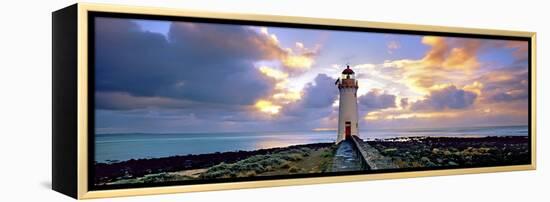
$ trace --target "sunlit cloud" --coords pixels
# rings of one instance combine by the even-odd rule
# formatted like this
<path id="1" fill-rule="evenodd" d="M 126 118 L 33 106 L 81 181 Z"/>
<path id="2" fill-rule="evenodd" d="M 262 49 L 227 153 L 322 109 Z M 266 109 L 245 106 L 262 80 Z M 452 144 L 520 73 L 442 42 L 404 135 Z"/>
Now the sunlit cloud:
<path id="1" fill-rule="evenodd" d="M 417 59 L 411 58 L 405 58 L 394 60 L 386 60 L 380 64 L 363 63 L 351 67 L 357 72 L 360 86 L 358 96 L 366 96 L 371 90 L 382 89 L 388 94 L 388 101 L 392 94 L 391 104 L 381 105 L 381 100 L 372 100 L 369 105 L 374 106 L 385 106 L 361 113 L 366 123 L 375 123 L 382 122 L 387 125 L 393 120 L 445 120 L 444 122 L 453 123 L 478 114 L 485 114 L 495 120 L 507 121 L 516 120 L 523 116 L 519 107 L 527 98 L 527 82 L 525 65 L 522 73 L 511 70 L 488 70 L 489 66 L 481 61 L 479 56 L 482 51 L 490 51 L 496 48 L 507 48 L 513 50 L 514 57 L 520 60 L 520 56 L 526 56 L 526 43 L 504 43 L 500 41 L 486 41 L 475 39 L 425 36 L 421 38 L 421 43 L 429 47 L 423 56 Z M 494 102 L 505 102 L 509 103 L 517 99 L 518 105 L 507 109 L 502 109 L 505 105 L 495 105 Z M 515 118 L 496 118 L 498 114 Z M 331 65 L 331 70 L 339 65 Z M 370 93 L 372 98 L 375 93 Z"/>
<path id="2" fill-rule="evenodd" d="M 371 112 L 367 113 L 367 114 L 364 118 L 365 120 L 372 121 L 381 119 L 381 112 L 379 111 L 373 111 L 375 112 Z"/>
<path id="3" fill-rule="evenodd" d="M 313 59 L 309 57 L 300 55 L 292 55 L 285 57 L 282 61 L 284 65 L 291 68 L 301 69 L 305 69 L 310 68 L 313 63 Z"/>
<path id="4" fill-rule="evenodd" d="M 302 96 L 300 92 L 298 91 L 294 91 L 290 90 L 286 92 L 277 93 L 272 96 L 275 100 L 280 100 L 282 103 L 287 104 L 291 102 L 294 102 L 301 99 Z"/>
<path id="5" fill-rule="evenodd" d="M 270 30 L 266 27 L 260 27 L 257 32 L 277 48 L 272 50 L 272 57 L 258 63 L 258 69 L 265 77 L 270 79 L 275 82 L 275 86 L 268 95 L 258 100 L 254 106 L 261 111 L 276 114 L 290 104 L 299 101 L 303 98 L 302 85 L 296 85 L 296 78 L 300 76 L 313 66 L 315 62 L 314 56 L 317 56 L 321 46 L 318 44 L 310 48 L 300 41 L 295 41 L 292 47 L 284 47 L 278 39 L 276 34 L 270 32 Z"/>
<path id="6" fill-rule="evenodd" d="M 459 115 L 458 114 L 450 112 L 429 112 L 427 113 L 407 113 L 396 115 L 389 115 L 384 118 L 387 119 L 407 119 L 416 118 L 414 119 L 423 118 L 451 118 L 456 117 Z"/>
<path id="7" fill-rule="evenodd" d="M 269 67 L 266 66 L 262 66 L 259 68 L 260 72 L 269 77 L 273 78 L 277 80 L 283 80 L 288 78 L 288 74 L 279 70 Z"/>
<path id="8" fill-rule="evenodd" d="M 281 58 L 281 60 L 284 66 L 294 69 L 309 69 L 314 63 L 315 62 L 314 58 L 318 53 L 321 45 L 317 45 L 311 49 L 306 47 L 303 43 L 299 42 L 295 42 L 295 45 L 293 49 L 289 48 L 286 49 L 287 54 L 285 57 Z"/>
<path id="9" fill-rule="evenodd" d="M 276 82 L 275 87 L 273 90 L 272 95 L 263 99 L 263 101 L 267 101 L 279 104 L 279 109 L 285 105 L 295 101 L 300 100 L 302 96 L 300 91 L 289 87 L 289 74 L 280 70 L 266 66 L 260 66 L 259 69 L 261 73 L 267 77 L 274 79 Z"/>
<path id="10" fill-rule="evenodd" d="M 463 89 L 469 91 L 476 93 L 478 96 L 481 95 L 481 92 L 483 88 L 483 83 L 479 82 L 480 81 L 476 81 L 471 84 L 466 85 Z"/>
<path id="11" fill-rule="evenodd" d="M 477 57 L 477 53 L 481 45 L 480 39 L 449 38 L 429 36 L 425 36 L 421 41 L 425 44 L 431 46 L 431 49 L 422 60 L 426 68 L 433 69 L 456 70 L 461 70 L 470 73 L 479 67 L 479 63 Z"/>
<path id="12" fill-rule="evenodd" d="M 278 45 L 279 43 L 279 41 L 276 35 L 274 34 L 270 34 L 267 27 L 261 27 L 260 29 L 260 33 L 266 36 L 267 36 L 268 39 L 273 43 Z"/>
<path id="13" fill-rule="evenodd" d="M 313 131 L 335 131 L 338 129 L 336 128 L 314 128 Z"/>
<path id="14" fill-rule="evenodd" d="M 278 47 L 278 49 L 274 50 L 272 54 L 276 60 L 280 61 L 282 65 L 290 70 L 295 71 L 304 71 L 310 68 L 315 62 L 314 58 L 318 53 L 320 49 L 319 43 L 312 48 L 308 48 L 301 42 L 295 42 L 294 47 L 282 47 L 276 35 L 269 32 L 268 28 L 264 27 L 261 27 L 259 32 L 268 40 L 274 45 Z"/>
<path id="15" fill-rule="evenodd" d="M 260 111 L 269 114 L 273 114 L 271 115 L 277 114 L 280 112 L 281 106 L 276 105 L 269 101 L 263 100 L 258 100 L 254 106 Z"/>
<path id="16" fill-rule="evenodd" d="M 380 66 L 394 70 L 390 72 L 386 71 L 382 73 L 392 75 L 393 79 L 409 87 L 413 91 L 420 94 L 427 94 L 433 86 L 452 81 L 460 81 L 471 76 L 480 66 L 477 55 L 481 45 L 479 40 L 473 39 L 448 38 L 431 36 L 424 36 L 420 42 L 430 47 L 430 48 L 421 59 L 409 59 L 387 60 Z M 375 70 L 371 72 L 377 73 Z"/>

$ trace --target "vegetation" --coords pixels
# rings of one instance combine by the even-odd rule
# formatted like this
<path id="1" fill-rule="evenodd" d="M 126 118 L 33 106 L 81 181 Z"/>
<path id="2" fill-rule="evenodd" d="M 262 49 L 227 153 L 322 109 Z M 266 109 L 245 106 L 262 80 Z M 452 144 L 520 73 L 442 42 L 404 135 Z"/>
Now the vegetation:
<path id="1" fill-rule="evenodd" d="M 137 183 L 154 183 L 176 181 L 238 177 L 251 177 L 269 175 L 283 175 L 293 173 L 306 173 L 327 172 L 332 164 L 332 158 L 335 148 L 333 143 L 314 143 L 316 144 L 298 145 L 280 148 L 263 149 L 254 151 L 243 151 L 205 154 L 167 157 L 165 158 L 143 159 L 106 163 L 96 163 L 96 185 L 130 184 Z"/>
<path id="2" fill-rule="evenodd" d="M 376 148 L 384 156 L 391 157 L 394 163 L 400 168 L 446 167 L 466 167 L 489 166 L 509 165 L 528 164 L 530 160 L 528 138 L 523 136 L 519 137 L 509 136 L 511 137 L 494 137 L 472 138 L 446 137 L 434 137 L 412 138 L 408 141 L 401 141 L 383 140 L 369 141 L 369 144 Z"/>
<path id="3" fill-rule="evenodd" d="M 119 161 L 95 162 L 95 184 L 99 186 L 113 184 L 117 184 L 125 182 L 129 183 L 133 182 L 138 183 L 149 180 L 154 181 L 173 181 L 193 179 L 199 178 L 200 174 L 210 168 L 216 166 L 220 166 L 220 170 L 225 166 L 229 166 L 241 161 L 237 167 L 233 168 L 235 173 L 238 170 L 244 171 L 238 176 L 255 176 L 256 174 L 268 172 L 279 169 L 279 167 L 286 169 L 290 168 L 289 162 L 299 161 L 309 157 L 309 151 L 323 150 L 325 148 L 330 148 L 333 143 L 316 143 L 304 145 L 295 145 L 287 147 L 264 149 L 249 151 L 220 152 L 205 154 L 166 157 L 162 158 L 140 159 L 131 159 L 127 161 Z M 268 158 L 273 154 L 279 154 L 278 158 Z M 232 176 L 236 176 L 235 174 L 223 173 Z M 251 162 L 263 161 L 256 164 Z M 217 171 L 219 176 L 222 171 Z"/>
<path id="4" fill-rule="evenodd" d="M 306 147 L 302 147 L 278 152 L 266 155 L 257 155 L 231 164 L 221 163 L 208 169 L 208 170 L 200 175 L 200 178 L 206 179 L 219 178 L 224 178 L 245 177 L 256 176 L 260 174 L 281 169 L 288 169 L 288 172 L 292 173 L 296 173 L 302 169 L 296 167 L 293 162 L 301 161 L 306 157 L 310 156 L 312 149 Z"/>
<path id="5" fill-rule="evenodd" d="M 282 148 L 276 148 L 264 150 L 231 152 L 182 156 L 155 159 L 133 160 L 121 162 L 95 164 L 105 173 L 100 172 L 98 185 L 145 183 L 152 183 L 208 179 L 233 178 L 282 175 L 331 172 L 333 161 L 337 146 L 331 143 L 317 143 L 319 144 L 298 145 Z M 529 139 L 525 137 L 493 137 L 471 138 L 433 137 L 414 137 L 416 138 L 387 139 L 368 141 L 367 143 L 399 168 L 470 167 L 526 164 L 530 162 L 529 145 Z M 214 161 L 208 161 L 210 156 Z M 183 167 L 179 162 L 184 162 Z M 151 164 L 155 166 L 147 166 Z"/>
<path id="6" fill-rule="evenodd" d="M 155 174 L 149 174 L 142 177 L 130 179 L 123 179 L 109 184 L 115 184 L 113 185 L 120 184 L 124 184 L 145 183 L 152 183 L 161 182 L 180 181 L 192 179 L 191 177 L 179 175 L 171 173 L 159 173 Z"/>

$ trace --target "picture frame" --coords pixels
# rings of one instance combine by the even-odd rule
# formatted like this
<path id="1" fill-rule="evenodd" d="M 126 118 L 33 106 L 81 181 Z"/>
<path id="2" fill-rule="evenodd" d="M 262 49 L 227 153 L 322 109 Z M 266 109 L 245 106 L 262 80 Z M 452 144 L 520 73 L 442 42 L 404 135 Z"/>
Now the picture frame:
<path id="1" fill-rule="evenodd" d="M 52 189 L 74 198 L 79 199 L 190 192 L 312 184 L 374 180 L 481 173 L 528 170 L 536 170 L 536 33 L 532 32 L 435 26 L 314 18 L 266 15 L 226 13 L 143 7 L 83 3 L 79 3 L 53 12 L 52 17 L 53 53 L 52 57 L 53 85 L 52 160 Z M 111 163 L 97 163 L 97 128 L 93 127 L 98 118 L 95 113 L 98 105 L 97 78 L 99 72 L 93 71 L 97 62 L 97 54 L 102 52 L 96 46 L 98 32 L 96 19 L 100 18 L 135 19 L 177 22 L 208 23 L 230 25 L 263 26 L 294 29 L 306 29 L 364 33 L 373 33 L 405 35 L 442 36 L 447 37 L 519 41 L 526 42 L 526 76 L 525 83 L 527 94 L 522 98 L 526 107 L 520 109 L 525 123 L 521 129 L 526 141 L 522 142 L 527 151 L 522 153 L 523 157 L 527 156 L 526 162 L 502 165 L 453 167 L 448 165 L 449 161 L 442 159 L 448 164 L 439 168 L 417 168 L 405 169 L 383 168 L 378 171 L 374 169 L 369 154 L 363 154 L 364 150 L 359 149 L 358 154 L 371 172 L 353 171 L 325 173 L 307 173 L 291 175 L 232 177 L 222 179 L 192 180 L 188 182 L 184 180 L 158 183 L 126 184 L 116 185 L 98 183 L 94 176 L 98 171 L 97 164 L 107 165 Z M 351 138 L 354 131 L 360 131 L 347 120 L 342 126 L 342 134 L 335 139 L 336 143 L 348 139 L 355 145 L 361 145 L 364 141 Z M 339 78 L 335 84 L 340 88 L 346 85 L 359 85 L 346 83 Z M 268 108 L 268 112 L 279 113 L 280 106 Z M 275 154 L 267 151 L 266 156 Z M 265 102 L 266 106 L 274 104 Z M 355 90 L 355 98 L 359 97 Z M 341 69 L 345 69 L 342 63 Z"/>

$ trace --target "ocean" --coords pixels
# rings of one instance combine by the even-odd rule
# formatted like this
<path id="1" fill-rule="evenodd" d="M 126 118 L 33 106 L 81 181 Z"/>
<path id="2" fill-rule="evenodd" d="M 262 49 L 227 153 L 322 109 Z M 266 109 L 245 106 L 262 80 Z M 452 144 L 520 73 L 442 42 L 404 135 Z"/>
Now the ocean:
<path id="1" fill-rule="evenodd" d="M 198 154 L 245 150 L 254 150 L 266 148 L 283 147 L 293 145 L 315 143 L 327 143 L 334 142 L 336 138 L 336 131 L 292 131 L 288 132 L 242 132 L 220 133 L 176 133 L 164 134 L 142 133 L 107 134 L 96 134 L 95 139 L 95 161 L 99 162 L 120 161 L 132 159 L 165 157 L 177 155 Z M 528 126 L 493 126 L 491 127 L 431 128 L 415 129 L 386 129 L 366 130 L 360 131 L 360 136 L 364 139 L 370 140 L 380 138 L 423 136 L 452 137 L 474 137 L 497 136 L 528 136 Z"/>

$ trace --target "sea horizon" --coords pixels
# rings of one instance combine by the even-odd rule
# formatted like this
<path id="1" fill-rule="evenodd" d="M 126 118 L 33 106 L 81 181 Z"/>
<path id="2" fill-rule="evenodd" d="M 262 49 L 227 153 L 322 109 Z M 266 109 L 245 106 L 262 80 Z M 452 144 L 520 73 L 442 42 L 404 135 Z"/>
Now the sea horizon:
<path id="1" fill-rule="evenodd" d="M 132 159 L 155 158 L 181 155 L 236 151 L 246 151 L 315 143 L 330 143 L 336 140 L 336 130 L 326 130 L 320 131 L 308 130 L 294 131 L 267 131 L 245 132 L 204 132 L 182 133 L 106 133 L 96 134 L 95 145 L 95 161 L 102 162 L 123 161 Z M 368 129 L 360 130 L 359 136 L 366 140 L 383 139 L 399 137 L 476 137 L 499 136 L 527 136 L 529 132 L 528 125 L 508 125 L 506 126 L 492 126 L 420 128 L 380 129 Z"/>
<path id="2" fill-rule="evenodd" d="M 97 133 L 94 135 L 111 135 L 134 134 L 197 134 L 220 133 L 241 133 L 264 132 L 295 132 L 314 131 L 319 132 L 324 131 L 328 131 L 333 132 L 337 131 L 337 128 L 313 128 L 315 129 L 299 130 L 300 129 L 294 130 L 274 130 L 252 131 L 203 131 L 181 132 L 145 132 L 141 131 L 127 132 L 105 132 Z M 438 127 L 419 127 L 397 128 L 399 129 L 393 128 L 377 128 L 359 129 L 360 132 L 378 131 L 389 130 L 411 130 L 434 129 L 439 129 L 458 128 L 456 129 L 465 128 L 480 128 L 503 127 L 527 127 L 529 124 L 514 124 L 510 125 L 490 125 L 468 126 L 460 126 Z"/>

